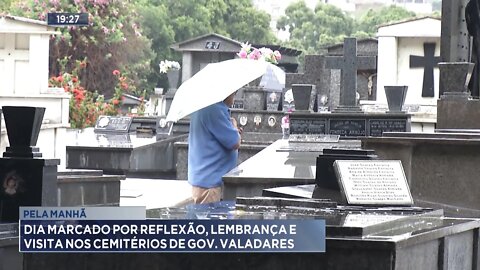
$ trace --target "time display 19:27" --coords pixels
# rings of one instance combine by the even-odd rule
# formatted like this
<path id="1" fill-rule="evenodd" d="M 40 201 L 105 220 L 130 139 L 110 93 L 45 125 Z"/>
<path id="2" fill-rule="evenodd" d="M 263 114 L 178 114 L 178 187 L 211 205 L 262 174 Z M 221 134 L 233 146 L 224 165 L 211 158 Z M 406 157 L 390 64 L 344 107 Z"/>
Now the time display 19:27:
<path id="1" fill-rule="evenodd" d="M 48 25 L 55 26 L 67 25 L 84 26 L 88 25 L 88 13 L 48 13 L 47 20 Z"/>

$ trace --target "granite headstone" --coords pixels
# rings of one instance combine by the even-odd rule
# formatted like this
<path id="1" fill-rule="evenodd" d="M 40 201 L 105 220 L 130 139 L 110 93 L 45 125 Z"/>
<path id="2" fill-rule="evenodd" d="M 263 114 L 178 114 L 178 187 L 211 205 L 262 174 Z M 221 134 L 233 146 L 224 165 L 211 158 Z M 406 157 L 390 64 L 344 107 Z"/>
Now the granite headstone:
<path id="1" fill-rule="evenodd" d="M 281 92 L 273 91 L 269 92 L 267 92 L 266 105 L 267 112 L 268 111 L 278 111 L 279 106 L 281 98 Z"/>
<path id="2" fill-rule="evenodd" d="M 333 148 L 331 149 L 324 149 L 322 155 L 319 155 L 316 160 L 316 184 L 318 187 L 336 190 L 336 191 L 340 191 L 337 178 L 335 174 L 333 165 L 336 160 L 370 160 L 377 159 L 377 155 L 376 155 L 374 150 L 358 149 L 337 149 Z"/>
<path id="3" fill-rule="evenodd" d="M 357 56 L 357 42 L 355 38 L 345 38 L 343 50 L 344 50 L 343 56 L 326 56 L 326 67 L 333 69 L 341 69 L 341 80 L 340 103 L 338 107 L 333 111 L 342 112 L 361 112 L 361 110 L 357 103 L 357 69 L 376 69 L 376 57 L 370 56 Z"/>
<path id="4" fill-rule="evenodd" d="M 4 117 L 9 141 L 10 145 L 3 154 L 3 158 L 0 158 L 0 182 L 3 186 L 0 190 L 0 221 L 17 222 L 19 218 L 19 206 L 57 206 L 56 190 L 57 172 L 58 159 L 42 159 L 38 147 L 35 147 L 39 134 L 45 108 L 31 107 L 22 107 L 4 106 L 2 109 Z"/>

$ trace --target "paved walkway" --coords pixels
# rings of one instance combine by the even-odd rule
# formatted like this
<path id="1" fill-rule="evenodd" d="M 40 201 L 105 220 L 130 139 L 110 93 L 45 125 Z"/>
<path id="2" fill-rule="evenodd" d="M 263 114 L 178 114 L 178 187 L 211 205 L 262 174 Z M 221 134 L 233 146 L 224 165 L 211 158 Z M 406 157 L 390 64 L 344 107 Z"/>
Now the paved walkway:
<path id="1" fill-rule="evenodd" d="M 186 180 L 170 180 L 152 179 L 128 178 L 121 181 L 120 200 L 120 206 L 144 206 L 148 209 L 163 207 L 169 207 L 181 205 L 188 203 L 191 197 L 191 188 Z"/>

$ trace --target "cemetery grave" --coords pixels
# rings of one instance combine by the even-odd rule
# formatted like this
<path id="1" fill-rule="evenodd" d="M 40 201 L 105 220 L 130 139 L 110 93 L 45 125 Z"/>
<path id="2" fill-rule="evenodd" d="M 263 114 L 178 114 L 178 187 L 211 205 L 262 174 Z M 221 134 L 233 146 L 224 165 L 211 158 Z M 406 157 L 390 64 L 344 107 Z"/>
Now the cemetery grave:
<path id="1" fill-rule="evenodd" d="M 343 140 L 336 142 L 329 142 L 321 143 L 309 142 L 308 139 L 303 142 L 283 140 L 278 140 L 261 151 L 232 170 L 223 177 L 224 185 L 224 199 L 228 200 L 232 200 L 240 196 L 246 197 L 253 196 L 260 196 L 263 189 L 275 187 L 311 184 L 315 184 L 315 159 L 324 149 L 336 147 L 360 148 L 360 141 L 350 140 Z"/>
<path id="2" fill-rule="evenodd" d="M 357 70 L 362 68 L 365 69 L 375 69 L 376 66 L 375 57 L 369 56 L 361 56 L 357 55 L 357 41 L 353 38 L 346 38 L 344 46 L 344 56 L 325 56 L 325 69 L 332 68 L 341 68 L 341 78 L 340 85 L 341 87 L 339 103 L 337 107 L 332 109 L 331 113 L 323 111 L 315 113 L 314 106 L 317 94 L 315 85 L 296 84 L 292 84 L 292 88 L 295 100 L 296 110 L 290 114 L 290 134 L 326 134 L 339 135 L 343 138 L 349 138 L 354 139 L 369 136 L 382 136 L 383 132 L 393 131 L 406 132 L 411 131 L 411 116 L 401 111 L 404 100 L 404 91 L 401 95 L 396 95 L 396 91 L 389 95 L 389 101 L 392 105 L 392 109 L 388 113 L 384 112 L 363 112 L 358 104 L 357 95 Z M 301 102 L 307 104 L 299 109 L 297 103 Z M 320 93 L 325 92 L 320 89 Z"/>
<path id="3" fill-rule="evenodd" d="M 354 100 L 355 88 L 344 89 L 339 96 L 340 112 L 314 113 L 313 108 L 322 89 L 303 85 L 306 81 L 296 84 L 310 91 L 305 111 L 290 113 L 293 135 L 291 140 L 278 140 L 244 162 L 224 176 L 224 202 L 204 205 L 188 205 L 184 207 L 151 209 L 146 212 L 149 219 L 323 219 L 326 223 L 326 253 L 285 253 L 277 254 L 225 253 L 220 261 L 217 254 L 177 254 L 173 253 L 127 254 L 112 253 L 106 254 L 28 254 L 7 261 L 17 266 L 23 261 L 23 269 L 63 268 L 78 269 L 170 268 L 195 267 L 228 268 L 234 265 L 239 268 L 309 269 L 313 266 L 329 269 L 477 269 L 480 264 L 480 221 L 478 213 L 478 162 L 477 158 L 478 130 L 468 122 L 461 126 L 453 126 L 447 120 L 439 132 L 426 134 L 410 132 L 410 114 L 401 112 L 374 114 L 360 113 Z M 460 36 L 460 27 L 451 27 L 462 20 L 455 17 L 465 1 L 443 0 L 444 18 L 442 22 L 442 40 L 443 61 L 451 61 L 460 54 L 457 46 L 444 46 L 445 40 Z M 445 93 L 441 100 L 459 102 L 452 105 L 460 107 L 472 103 L 464 88 L 464 82 L 452 81 L 463 86 L 458 92 L 440 80 L 440 93 Z M 238 122 L 253 123 L 254 127 L 274 122 L 264 118 L 261 109 L 253 111 L 252 119 L 245 117 Z M 134 139 L 120 135 L 118 148 L 132 149 Z M 4 241 L 11 244 L 12 229 L 6 225 Z M 423 79 L 422 89 L 430 96 L 431 90 Z M 437 106 L 440 118 L 445 107 Z M 204 47 L 210 50 L 220 48 L 221 40 L 218 46 Z M 405 101 L 405 92 L 396 96 Z M 188 45 L 199 40 L 192 40 L 181 45 Z M 446 35 L 443 31 L 450 31 L 455 35 Z M 187 69 L 183 74 L 192 74 Z M 192 62 L 191 55 L 186 58 Z"/>
<path id="4" fill-rule="evenodd" d="M 374 149 L 381 158 L 402 160 L 412 193 L 417 200 L 425 205 L 432 205 L 444 208 L 449 214 L 471 217 L 480 217 L 480 202 L 476 191 L 480 189 L 478 178 L 479 173 L 477 163 L 477 150 L 479 139 L 476 121 L 470 119 L 470 115 L 475 115 L 477 100 L 470 99 L 467 90 L 468 81 L 472 70 L 469 63 L 448 62 L 450 63 L 440 63 L 442 79 L 443 95 L 438 101 L 437 111 L 439 131 L 432 133 L 410 133 L 386 132 L 383 137 L 371 138 L 365 138 L 361 141 L 363 147 Z"/>
<path id="5" fill-rule="evenodd" d="M 275 197 L 248 196 L 248 197 L 237 196 L 234 201 L 229 200 L 212 204 L 189 206 L 182 208 L 165 208 L 148 210 L 149 218 L 170 219 L 196 218 L 201 219 L 322 219 L 326 220 L 327 252 L 323 253 L 269 254 L 250 255 L 248 260 L 242 253 L 224 255 L 223 260 L 230 261 L 245 267 L 252 265 L 259 267 L 279 267 L 276 262 L 280 261 L 289 267 L 299 267 L 303 269 L 305 265 L 315 265 L 329 269 L 437 269 L 441 266 L 445 269 L 475 269 L 479 257 L 478 248 L 478 231 L 480 220 L 469 218 L 458 219 L 444 216 L 443 210 L 415 206 L 410 194 L 405 175 L 399 161 L 377 160 L 344 160 L 336 162 L 335 170 L 339 186 L 347 186 L 359 181 L 360 177 L 348 169 L 354 166 L 358 172 L 369 169 L 368 175 L 388 181 L 382 185 L 372 182 L 361 182 L 361 191 L 350 188 L 342 189 L 342 195 L 348 202 L 342 203 L 327 199 L 295 196 L 293 192 L 278 191 L 285 188 L 270 188 L 269 190 Z M 195 265 L 201 261 L 205 264 L 209 255 L 189 256 L 188 261 Z M 169 260 L 175 260 L 176 256 L 172 256 Z M 366 195 L 369 201 L 363 201 Z M 390 193 L 396 194 L 393 198 Z"/>
<path id="6" fill-rule="evenodd" d="M 0 194 L 0 231 L 1 235 L 0 239 L 1 245 L 0 266 L 4 269 L 23 269 L 23 255 L 18 252 L 18 232 L 19 206 L 118 206 L 120 198 L 120 180 L 124 179 L 124 175 L 116 175 L 106 176 L 100 171 L 87 171 L 71 170 L 58 172 L 57 167 L 60 163 L 60 159 L 51 159 L 43 158 L 40 148 L 36 146 L 44 114 L 45 108 L 35 107 L 3 106 L 2 110 L 5 121 L 9 144 L 0 161 L 0 175 L 4 186 Z"/>
<path id="7" fill-rule="evenodd" d="M 275 89 L 268 88 L 271 84 L 260 77 L 249 84 L 239 89 L 237 93 L 233 107 L 231 110 L 231 115 L 243 129 L 242 140 L 239 150 L 239 155 L 238 162 L 240 163 L 254 155 L 275 141 L 282 137 L 281 120 L 285 114 L 280 109 L 282 90 L 277 84 Z M 173 49 L 182 53 L 184 59 L 188 58 L 188 61 L 184 61 L 182 69 L 181 81 L 185 81 L 208 64 L 234 58 L 241 47 L 241 43 L 235 40 L 216 34 L 208 34 L 172 45 Z M 186 138 L 174 144 L 176 160 L 176 179 L 187 179 L 188 142 Z M 278 66 L 291 71 L 296 70 L 297 63 L 295 58 L 300 52 L 296 50 L 277 46 L 273 47 L 270 45 L 259 45 L 260 47 L 269 46 L 273 49 L 280 50 L 282 58 Z M 205 45 L 214 43 L 218 45 L 213 47 Z M 174 123 L 174 127 L 178 124 Z"/>
<path id="8" fill-rule="evenodd" d="M 70 96 L 62 89 L 48 87 L 49 71 L 49 45 L 50 37 L 59 34 L 54 27 L 48 26 L 46 22 L 8 15 L 0 15 L 0 106 L 22 106 L 45 107 L 44 119 L 40 129 L 38 145 L 42 150 L 43 156 L 50 159 L 60 159 L 63 167 L 65 163 L 65 145 L 64 135 L 69 124 L 68 119 L 69 109 L 68 104 Z M 7 142 L 7 135 L 4 129 L 0 135 L 0 141 Z M 0 149 L 1 154 L 5 151 L 6 143 L 1 143 Z"/>
<path id="9" fill-rule="evenodd" d="M 188 136 L 175 130 L 169 135 L 171 126 L 163 123 L 164 117 L 153 117 L 102 116 L 97 121 L 95 128 L 89 128 L 81 131 L 73 130 L 67 134 L 72 138 L 66 148 L 67 156 L 67 162 L 66 167 L 70 169 L 83 169 L 102 170 L 106 173 L 131 175 L 139 177 L 146 176 L 153 178 L 165 177 L 169 178 L 175 171 L 176 160 L 174 153 L 174 143 L 182 140 Z"/>

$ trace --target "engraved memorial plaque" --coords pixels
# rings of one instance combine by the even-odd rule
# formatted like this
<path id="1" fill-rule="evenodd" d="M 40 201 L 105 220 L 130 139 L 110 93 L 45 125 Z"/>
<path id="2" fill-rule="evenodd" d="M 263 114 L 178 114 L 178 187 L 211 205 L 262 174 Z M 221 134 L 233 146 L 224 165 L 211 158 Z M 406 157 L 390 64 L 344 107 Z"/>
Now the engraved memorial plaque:
<path id="1" fill-rule="evenodd" d="M 98 119 L 94 128 L 94 132 L 115 132 L 119 133 L 128 132 L 131 124 L 132 122 L 132 117 L 124 116 L 100 116 Z"/>
<path id="2" fill-rule="evenodd" d="M 160 134 L 168 135 L 170 132 L 171 127 L 172 123 L 171 122 L 167 122 L 166 117 L 162 117 L 164 116 L 158 118 L 158 126 L 155 133 Z"/>
<path id="3" fill-rule="evenodd" d="M 369 128 L 370 132 L 369 135 L 372 136 L 382 136 L 383 132 L 407 132 L 407 120 L 405 119 L 371 119 L 367 122 L 369 122 Z"/>
<path id="4" fill-rule="evenodd" d="M 291 117 L 290 122 L 290 133 L 293 134 L 325 134 L 326 126 L 326 119 L 310 118 L 301 118 Z"/>
<path id="5" fill-rule="evenodd" d="M 338 135 L 343 136 L 349 136 L 353 137 L 360 136 L 366 136 L 366 120 L 364 119 L 330 119 L 330 134 Z"/>
<path id="6" fill-rule="evenodd" d="M 360 161 L 350 160 L 337 160 L 334 164 L 335 171 L 338 180 L 342 195 L 348 204 L 359 205 L 413 205 L 413 201 L 405 175 L 401 161 L 397 160 L 364 160 Z"/>
<path id="7" fill-rule="evenodd" d="M 335 143 L 339 142 L 340 137 L 339 135 L 321 134 L 315 135 L 317 134 L 293 134 L 289 137 L 288 141 L 290 142 L 307 143 Z"/>
<path id="8" fill-rule="evenodd" d="M 402 218 L 402 216 L 400 215 L 389 215 L 367 214 L 347 214 L 343 222 L 342 226 L 347 227 L 365 227 L 383 223 L 395 220 Z"/>

